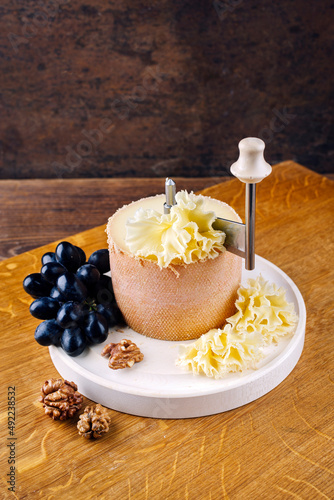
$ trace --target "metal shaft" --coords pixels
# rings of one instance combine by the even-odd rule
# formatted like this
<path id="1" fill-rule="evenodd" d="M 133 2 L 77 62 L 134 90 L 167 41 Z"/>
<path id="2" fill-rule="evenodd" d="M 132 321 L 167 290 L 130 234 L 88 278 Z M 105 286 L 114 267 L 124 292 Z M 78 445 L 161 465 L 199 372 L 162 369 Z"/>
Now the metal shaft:
<path id="1" fill-rule="evenodd" d="M 166 178 L 165 185 L 165 189 L 166 201 L 164 204 L 164 213 L 169 215 L 171 207 L 176 204 L 175 196 L 176 194 L 176 185 L 174 181 L 172 179 Z"/>
<path id="2" fill-rule="evenodd" d="M 246 270 L 253 270 L 255 267 L 255 218 L 256 196 L 256 183 L 246 183 L 245 212 L 245 223 L 246 221 L 245 235 L 246 239 L 245 244 L 245 266 Z"/>

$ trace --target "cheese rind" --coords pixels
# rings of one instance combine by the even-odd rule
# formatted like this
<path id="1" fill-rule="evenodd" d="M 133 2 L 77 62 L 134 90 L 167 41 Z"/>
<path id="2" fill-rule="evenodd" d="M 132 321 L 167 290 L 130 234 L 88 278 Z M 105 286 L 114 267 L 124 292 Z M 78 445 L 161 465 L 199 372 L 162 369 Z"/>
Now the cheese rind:
<path id="1" fill-rule="evenodd" d="M 152 260 L 132 255 L 126 243 L 126 223 L 140 207 L 161 212 L 165 198 L 163 194 L 134 202 L 121 208 L 109 219 L 107 227 L 112 281 L 116 300 L 128 325 L 136 331 L 150 337 L 165 340 L 184 340 L 195 339 L 212 328 L 216 328 L 224 324 L 226 318 L 235 312 L 235 301 L 237 297 L 237 290 L 241 280 L 242 259 L 226 251 L 217 253 L 216 258 L 208 258 L 188 264 L 172 265 L 161 268 Z M 204 196 L 203 206 L 206 211 L 212 211 L 218 216 L 240 222 L 240 219 L 233 209 L 224 203 Z"/>

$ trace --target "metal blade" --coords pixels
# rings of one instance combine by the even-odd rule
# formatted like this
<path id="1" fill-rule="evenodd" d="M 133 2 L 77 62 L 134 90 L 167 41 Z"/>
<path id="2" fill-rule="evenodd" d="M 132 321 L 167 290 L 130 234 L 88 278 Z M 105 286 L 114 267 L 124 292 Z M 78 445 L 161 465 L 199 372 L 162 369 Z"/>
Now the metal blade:
<path id="1" fill-rule="evenodd" d="M 224 244 L 227 250 L 232 253 L 241 257 L 245 258 L 245 224 L 228 220 L 221 218 L 217 218 L 212 225 L 213 229 L 222 231 L 226 234 L 226 238 Z"/>

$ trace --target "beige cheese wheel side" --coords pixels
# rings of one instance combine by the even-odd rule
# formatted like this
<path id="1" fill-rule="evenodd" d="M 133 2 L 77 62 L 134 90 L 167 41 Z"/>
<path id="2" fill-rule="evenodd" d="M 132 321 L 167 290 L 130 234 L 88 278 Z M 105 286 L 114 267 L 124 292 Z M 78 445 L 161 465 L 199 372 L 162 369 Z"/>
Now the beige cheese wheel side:
<path id="1" fill-rule="evenodd" d="M 109 220 L 107 228 L 110 256 L 111 273 L 115 297 L 126 322 L 133 330 L 150 337 L 163 340 L 188 340 L 197 338 L 208 330 L 222 326 L 227 318 L 235 312 L 235 303 L 237 292 L 241 279 L 242 259 L 228 252 L 224 252 L 214 259 L 209 259 L 187 265 L 161 269 L 154 263 L 147 260 L 135 258 L 127 252 L 117 229 L 117 218 L 123 223 L 140 205 L 160 206 L 163 197 L 159 196 L 141 200 L 124 207 L 117 212 Z M 210 199 L 210 203 L 215 202 L 230 210 L 229 218 L 240 221 L 236 213 L 225 204 Z"/>

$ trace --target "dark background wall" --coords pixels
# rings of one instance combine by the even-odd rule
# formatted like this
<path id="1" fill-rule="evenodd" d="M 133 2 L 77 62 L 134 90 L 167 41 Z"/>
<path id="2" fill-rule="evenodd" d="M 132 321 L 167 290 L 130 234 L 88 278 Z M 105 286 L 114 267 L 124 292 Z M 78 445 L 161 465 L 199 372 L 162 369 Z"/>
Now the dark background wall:
<path id="1" fill-rule="evenodd" d="M 0 8 L 0 92 L 0 178 L 56 177 L 179 176 L 225 175 L 231 163 L 237 158 L 237 141 L 246 136 L 259 136 L 267 143 L 266 159 L 272 163 L 293 159 L 321 173 L 333 173 L 332 158 L 333 145 L 330 141 L 333 102 L 331 90 L 333 36 L 330 31 L 333 25 L 334 4 L 332 0 L 242 0 L 192 1 L 162 0 L 158 2 L 139 0 L 2 0 Z"/>

